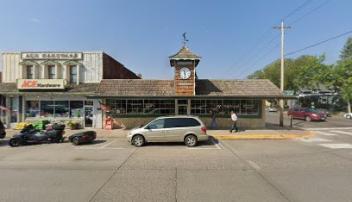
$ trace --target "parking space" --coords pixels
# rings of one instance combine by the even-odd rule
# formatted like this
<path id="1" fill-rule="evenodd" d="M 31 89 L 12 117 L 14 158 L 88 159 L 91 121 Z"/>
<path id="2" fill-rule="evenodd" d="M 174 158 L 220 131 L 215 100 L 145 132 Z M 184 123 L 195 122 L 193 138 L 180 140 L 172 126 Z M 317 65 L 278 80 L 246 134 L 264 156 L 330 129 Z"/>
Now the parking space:
<path id="1" fill-rule="evenodd" d="M 79 146 L 74 147 L 74 149 L 93 150 L 113 150 L 130 149 L 135 147 L 129 143 L 126 139 L 127 138 L 104 138 L 106 139 L 101 139 L 97 140 L 92 144 L 79 145 Z M 181 142 L 182 143 L 173 142 L 175 143 L 147 143 L 144 147 L 152 148 L 165 149 L 179 149 L 200 150 L 211 150 L 216 149 L 218 150 L 223 148 L 222 144 L 219 141 L 212 137 L 210 137 L 208 141 L 203 142 L 199 142 L 199 144 L 195 147 L 189 147 L 185 146 L 185 144 Z"/>

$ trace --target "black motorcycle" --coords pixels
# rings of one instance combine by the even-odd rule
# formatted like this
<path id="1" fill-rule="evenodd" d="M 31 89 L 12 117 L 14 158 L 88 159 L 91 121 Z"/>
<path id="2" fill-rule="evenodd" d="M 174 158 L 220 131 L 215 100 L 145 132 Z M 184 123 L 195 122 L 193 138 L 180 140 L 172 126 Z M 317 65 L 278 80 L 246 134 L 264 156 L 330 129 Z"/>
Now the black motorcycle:
<path id="1" fill-rule="evenodd" d="M 49 129 L 45 131 L 40 131 L 36 129 L 31 125 L 28 126 L 23 129 L 20 133 L 13 136 L 9 141 L 9 145 L 12 147 L 16 147 L 22 145 L 30 144 L 51 143 L 60 143 L 64 141 L 64 136 L 63 138 L 64 133 L 65 125 L 59 124 L 53 124 L 52 129 Z"/>

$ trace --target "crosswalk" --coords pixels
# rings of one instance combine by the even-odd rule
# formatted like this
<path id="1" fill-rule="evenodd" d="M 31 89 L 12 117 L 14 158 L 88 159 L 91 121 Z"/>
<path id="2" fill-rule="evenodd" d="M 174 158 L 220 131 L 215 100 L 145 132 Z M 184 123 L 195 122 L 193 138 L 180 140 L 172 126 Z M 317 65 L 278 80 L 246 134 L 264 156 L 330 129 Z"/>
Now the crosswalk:
<path id="1" fill-rule="evenodd" d="M 325 148 L 334 149 L 352 149 L 352 128 L 348 127 L 350 128 L 321 128 L 320 130 L 316 128 L 313 131 L 317 134 L 313 137 L 300 139 L 300 141 L 309 144 L 317 145 Z"/>

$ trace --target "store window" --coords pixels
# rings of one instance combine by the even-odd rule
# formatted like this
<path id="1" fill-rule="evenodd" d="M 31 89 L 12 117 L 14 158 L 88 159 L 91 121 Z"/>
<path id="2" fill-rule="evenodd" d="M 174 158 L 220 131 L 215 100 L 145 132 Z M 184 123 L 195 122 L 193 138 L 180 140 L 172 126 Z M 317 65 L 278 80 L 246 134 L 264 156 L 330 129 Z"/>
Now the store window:
<path id="1" fill-rule="evenodd" d="M 54 115 L 54 101 L 41 101 L 41 105 L 40 108 L 41 112 L 41 116 L 46 117 L 53 117 Z"/>
<path id="2" fill-rule="evenodd" d="M 55 101 L 55 117 L 69 117 L 69 111 L 70 113 L 69 106 L 69 102 L 67 101 Z"/>
<path id="3" fill-rule="evenodd" d="M 229 115 L 230 115 L 231 111 L 233 111 L 237 114 L 241 114 L 240 113 L 241 100 L 224 100 L 223 103 L 223 108 L 224 114 Z"/>
<path id="4" fill-rule="evenodd" d="M 175 114 L 175 100 L 147 99 L 144 100 L 142 99 L 126 100 L 124 99 L 107 99 L 106 102 L 107 106 L 110 108 L 109 115 L 113 117 L 117 117 L 123 115 L 131 115 L 135 114 L 144 115 L 154 116 L 161 115 L 171 115 Z"/>
<path id="5" fill-rule="evenodd" d="M 26 101 L 25 106 L 26 111 L 25 112 L 26 117 L 38 117 L 40 116 L 40 112 L 39 101 Z"/>
<path id="6" fill-rule="evenodd" d="M 256 100 L 242 100 L 241 103 L 241 114 L 244 115 L 258 115 L 259 113 L 259 102 Z"/>
<path id="7" fill-rule="evenodd" d="M 127 114 L 142 114 L 143 112 L 143 100 L 127 100 Z"/>
<path id="8" fill-rule="evenodd" d="M 232 110 L 234 111 L 239 115 L 245 116 L 248 115 L 259 115 L 260 113 L 260 100 L 228 100 L 224 99 L 226 100 L 191 100 L 191 114 L 196 115 L 211 115 L 212 111 L 216 112 L 216 114 L 224 116 L 229 116 L 229 115 Z"/>
<path id="9" fill-rule="evenodd" d="M 207 114 L 206 105 L 206 101 L 204 100 L 191 100 L 191 114 L 196 115 L 205 115 Z"/>
<path id="10" fill-rule="evenodd" d="M 220 113 L 222 110 L 223 100 L 191 100 L 191 114 L 196 115 L 209 115 L 213 112 L 211 111 L 217 111 L 215 112 Z"/>
<path id="11" fill-rule="evenodd" d="M 83 107 L 84 105 L 83 101 L 70 101 L 70 116 L 73 117 L 82 117 L 84 114 Z"/>
<path id="12" fill-rule="evenodd" d="M 32 65 L 27 65 L 26 68 L 26 75 L 27 73 L 26 78 L 29 79 L 34 79 L 34 66 Z"/>
<path id="13" fill-rule="evenodd" d="M 56 78 L 56 74 L 55 67 L 54 65 L 48 65 L 48 78 L 51 79 L 55 79 Z"/>
<path id="14" fill-rule="evenodd" d="M 153 115 L 171 115 L 175 114 L 175 101 L 173 100 L 144 100 L 144 114 Z"/>
<path id="15" fill-rule="evenodd" d="M 110 114 L 112 117 L 116 117 L 122 114 L 126 114 L 126 100 L 107 99 L 106 102 L 107 106 L 109 106 L 110 110 Z"/>
<path id="16" fill-rule="evenodd" d="M 70 83 L 75 83 L 73 84 L 77 83 L 77 69 L 78 69 L 76 65 L 71 65 L 69 69 L 70 69 Z"/>

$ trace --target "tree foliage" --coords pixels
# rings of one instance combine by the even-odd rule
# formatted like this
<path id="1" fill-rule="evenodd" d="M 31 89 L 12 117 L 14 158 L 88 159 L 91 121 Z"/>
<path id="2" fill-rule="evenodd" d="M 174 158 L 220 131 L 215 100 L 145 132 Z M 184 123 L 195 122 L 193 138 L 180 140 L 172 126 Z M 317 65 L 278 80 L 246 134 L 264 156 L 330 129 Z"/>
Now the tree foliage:
<path id="1" fill-rule="evenodd" d="M 323 86 L 334 90 L 340 93 L 341 97 L 348 103 L 348 111 L 351 112 L 352 90 L 352 37 L 349 37 L 341 52 L 339 61 L 333 65 L 328 65 L 324 64 L 325 57 L 324 55 L 318 56 L 304 55 L 294 59 L 285 59 L 285 72 L 284 79 L 285 83 L 284 88 L 286 90 L 293 90 L 295 91 L 305 89 L 318 89 Z M 280 60 L 277 60 L 266 66 L 261 71 L 260 69 L 247 77 L 251 79 L 270 79 L 275 85 L 280 86 Z"/>
<path id="2" fill-rule="evenodd" d="M 325 56 L 318 56 L 303 55 L 298 58 L 294 59 L 285 59 L 284 84 L 284 89 L 297 91 L 301 89 L 307 88 L 311 89 L 314 88 L 318 88 L 323 78 L 331 76 L 330 71 L 331 67 L 327 65 L 323 64 Z M 280 60 L 277 60 L 272 63 L 268 65 L 263 69 L 259 70 L 248 76 L 248 78 L 253 79 L 268 79 L 272 81 L 276 86 L 280 87 Z"/>
<path id="3" fill-rule="evenodd" d="M 352 59 L 352 37 L 349 37 L 346 42 L 342 50 L 340 55 L 340 59 L 343 60 Z"/>

